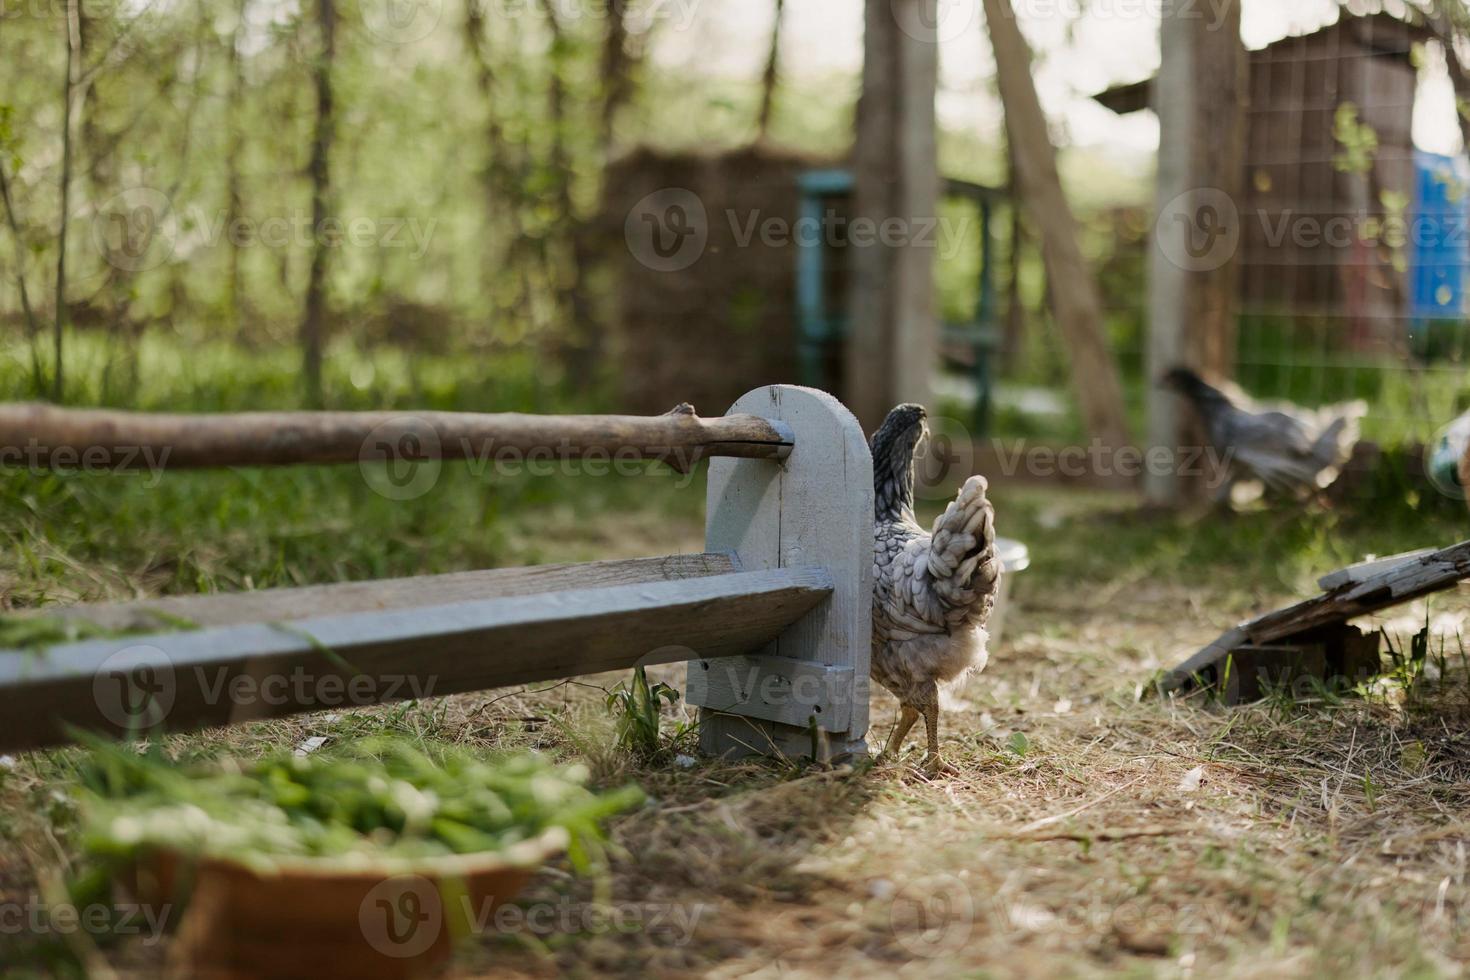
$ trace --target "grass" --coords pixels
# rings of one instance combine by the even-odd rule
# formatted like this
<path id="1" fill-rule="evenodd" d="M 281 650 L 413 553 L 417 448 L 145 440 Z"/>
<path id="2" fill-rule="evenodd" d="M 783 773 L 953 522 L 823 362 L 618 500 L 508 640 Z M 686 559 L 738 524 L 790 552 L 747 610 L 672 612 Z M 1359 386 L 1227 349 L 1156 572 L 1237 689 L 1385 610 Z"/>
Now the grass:
<path id="1" fill-rule="evenodd" d="M 962 775 L 930 781 L 913 769 L 922 749 L 912 741 L 901 766 L 833 770 L 700 759 L 687 768 L 674 760 L 693 751 L 690 711 L 681 703 L 661 706 L 656 752 L 621 746 L 607 694 L 623 675 L 274 721 L 165 740 L 164 750 L 182 763 L 229 755 L 261 758 L 318 735 L 337 745 L 380 734 L 477 751 L 531 748 L 588 766 L 600 788 L 638 782 L 651 802 L 609 825 L 613 849 L 607 878 L 588 882 L 554 866 L 537 877 L 519 903 L 525 918 L 461 951 L 453 975 L 746 974 L 1027 976 L 1455 976 L 1470 959 L 1470 733 L 1470 683 L 1458 645 L 1468 607 L 1458 592 L 1391 611 L 1397 665 L 1367 696 L 1267 701 L 1240 708 L 1141 697 L 1147 679 L 1243 618 L 1313 592 L 1316 575 L 1356 559 L 1464 538 L 1463 505 L 1426 496 L 1390 476 L 1332 510 L 1172 516 L 1145 515 L 1126 497 L 996 486 L 1000 530 L 1029 544 L 1034 565 L 1017 577 L 1007 632 L 985 672 L 956 694 L 940 721 L 946 756 Z M 428 495 L 399 503 L 376 494 L 355 467 L 270 473 L 171 474 L 153 487 L 125 476 L 0 474 L 0 603 L 19 609 L 84 599 L 227 589 L 698 549 L 703 492 L 668 475 L 533 480 L 447 467 Z M 79 852 L 73 792 L 83 757 L 74 749 L 0 759 L 0 911 L 49 894 Z M 76 973 L 78 960 L 125 974 L 154 975 L 169 947 L 138 937 L 79 951 L 54 933 L 0 930 L 0 962 L 17 971 Z M 891 697 L 875 691 L 872 742 L 883 740 L 896 715 Z M 679 667 L 651 667 L 647 681 L 683 688 Z M 184 394 L 164 392 L 157 401 L 190 408 Z M 410 405 L 412 387 L 381 392 Z M 653 727 L 644 702 L 637 726 Z"/>

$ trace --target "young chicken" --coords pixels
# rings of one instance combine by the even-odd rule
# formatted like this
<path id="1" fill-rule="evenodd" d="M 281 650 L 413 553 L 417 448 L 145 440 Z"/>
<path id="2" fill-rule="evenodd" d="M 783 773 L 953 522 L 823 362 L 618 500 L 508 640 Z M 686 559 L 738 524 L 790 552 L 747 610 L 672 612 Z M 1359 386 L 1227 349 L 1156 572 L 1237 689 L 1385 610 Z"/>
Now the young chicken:
<path id="1" fill-rule="evenodd" d="M 902 404 L 893 409 L 869 441 L 874 465 L 876 515 L 875 582 L 871 677 L 897 697 L 903 712 L 882 756 L 892 758 L 919 717 L 925 718 L 929 746 L 923 765 L 928 772 L 954 772 L 940 757 L 938 737 L 939 687 L 985 667 L 987 660 L 985 624 L 993 607 L 1002 567 L 996 553 L 993 509 L 986 496 L 987 482 L 982 476 L 971 476 L 928 534 L 916 521 L 914 510 L 914 451 L 926 431 L 926 412 L 920 405 Z"/>

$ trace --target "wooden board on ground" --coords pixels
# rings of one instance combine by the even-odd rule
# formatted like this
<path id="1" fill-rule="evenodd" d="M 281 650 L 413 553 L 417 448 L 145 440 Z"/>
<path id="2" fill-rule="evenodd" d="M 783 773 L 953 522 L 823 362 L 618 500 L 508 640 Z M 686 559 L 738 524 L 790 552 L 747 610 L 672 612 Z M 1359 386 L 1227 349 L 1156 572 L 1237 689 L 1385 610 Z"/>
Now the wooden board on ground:
<path id="1" fill-rule="evenodd" d="M 1324 638 L 1330 644 L 1328 669 L 1360 680 L 1364 671 L 1377 662 L 1377 635 L 1348 632 L 1347 621 L 1450 588 L 1470 576 L 1470 540 L 1443 549 L 1409 553 L 1355 565 L 1324 576 L 1321 581 L 1330 585 L 1322 595 L 1264 615 L 1231 629 L 1166 674 L 1158 684 L 1165 693 L 1196 687 L 1201 681 L 1223 676 L 1226 658 L 1242 648 L 1276 646 L 1304 647 Z"/>

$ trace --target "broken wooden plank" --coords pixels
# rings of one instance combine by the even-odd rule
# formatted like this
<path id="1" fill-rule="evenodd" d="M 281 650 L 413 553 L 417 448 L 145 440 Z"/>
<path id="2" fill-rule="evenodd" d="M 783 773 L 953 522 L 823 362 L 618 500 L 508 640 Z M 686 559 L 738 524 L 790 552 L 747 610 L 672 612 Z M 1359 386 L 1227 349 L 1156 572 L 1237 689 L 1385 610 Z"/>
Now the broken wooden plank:
<path id="1" fill-rule="evenodd" d="M 1356 584 L 1403 564 L 1422 558 L 1435 552 L 1434 548 L 1425 548 L 1380 558 L 1369 559 L 1327 574 L 1318 579 L 1318 584 L 1321 589 L 1329 592 L 1348 584 Z"/>
<path id="2" fill-rule="evenodd" d="M 1344 588 L 1259 617 L 1242 626 L 1253 641 L 1263 643 L 1301 633 L 1316 627 L 1345 621 L 1452 587 L 1470 575 L 1470 540 L 1395 565 Z"/>
<path id="3" fill-rule="evenodd" d="M 762 648 L 829 597 L 834 587 L 831 575 L 822 568 L 792 567 L 712 575 L 691 580 L 661 581 L 477 600 L 436 606 L 330 615 L 286 623 L 258 623 L 65 644 L 42 651 L 0 650 L 0 751 L 34 748 L 68 741 L 70 726 L 114 734 L 169 733 L 309 711 L 482 690 L 650 664 L 740 654 Z"/>
<path id="4" fill-rule="evenodd" d="M 444 605 L 477 599 L 522 596 L 573 589 L 699 578 L 741 570 L 733 555 L 728 553 L 701 553 L 647 558 L 483 570 L 414 577 L 268 589 L 251 592 L 161 597 L 128 602 L 88 604 L 28 611 L 21 614 L 84 622 L 109 630 L 163 629 L 175 624 L 210 627 L 260 622 L 281 622 L 337 614 Z"/>
<path id="5" fill-rule="evenodd" d="M 1165 693 L 1192 687 L 1195 678 L 1214 673 L 1224 656 L 1246 645 L 1265 646 L 1281 642 L 1299 642 L 1315 632 L 1344 624 L 1353 619 L 1450 588 L 1470 576 L 1470 540 L 1442 549 L 1403 555 L 1370 563 L 1362 563 L 1324 577 L 1324 581 L 1338 581 L 1342 583 L 1320 595 L 1234 627 L 1163 676 L 1157 684 Z"/>

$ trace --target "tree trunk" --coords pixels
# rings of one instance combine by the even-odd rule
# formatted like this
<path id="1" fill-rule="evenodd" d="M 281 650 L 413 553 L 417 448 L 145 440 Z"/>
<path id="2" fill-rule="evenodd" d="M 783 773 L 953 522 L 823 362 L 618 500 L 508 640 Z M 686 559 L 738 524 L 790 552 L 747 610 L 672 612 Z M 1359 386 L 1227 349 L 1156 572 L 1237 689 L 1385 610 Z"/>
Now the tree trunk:
<path id="1" fill-rule="evenodd" d="M 1063 191 L 1056 165 L 1056 155 L 1031 74 L 1031 54 L 1008 0 L 984 0 L 987 24 L 993 48 L 1008 137 L 1014 153 L 1022 197 L 1040 235 L 1044 262 L 1050 281 L 1063 285 L 1052 293 L 1053 310 L 1070 355 L 1072 381 L 1087 429 L 1104 447 L 1115 450 L 1131 444 L 1118 370 L 1106 337 L 1100 291 L 1078 244 L 1078 224 Z"/>
<path id="2" fill-rule="evenodd" d="M 1000 352 L 1000 360 L 1004 370 L 1013 371 L 1019 363 L 1025 342 L 1026 316 L 1021 287 L 1021 273 L 1026 237 L 1014 156 L 1008 142 L 1006 191 L 1009 202 L 1009 236 L 1010 246 L 1004 319 Z"/>
<path id="3" fill-rule="evenodd" d="M 0 145 L 0 201 L 4 205 L 7 222 L 12 234 L 16 260 L 15 275 L 27 331 L 32 363 L 32 388 L 37 397 L 43 397 L 44 381 L 38 346 L 40 342 L 41 327 L 30 301 L 25 272 L 25 258 L 26 248 L 15 212 L 9 180 L 4 167 L 5 161 L 4 148 Z"/>
<path id="4" fill-rule="evenodd" d="M 854 216 L 848 248 L 853 268 L 849 298 L 850 321 L 845 352 L 844 399 L 866 430 L 876 428 L 889 408 L 899 401 L 929 402 L 930 379 L 938 360 L 938 326 L 935 313 L 934 249 L 920 242 L 920 230 L 937 216 L 938 183 L 934 98 L 937 81 L 937 45 L 898 25 L 935 23 L 936 0 L 866 0 L 863 78 L 854 151 Z M 895 218 L 903 231 L 898 242 L 880 229 L 894 227 Z M 859 228 L 865 240 L 855 240 Z"/>
<path id="5" fill-rule="evenodd" d="M 317 12 L 321 49 L 313 71 L 317 100 L 317 116 L 309 169 L 312 191 L 312 214 L 313 248 L 300 337 L 303 354 L 303 370 L 308 405 L 319 406 L 323 403 L 322 369 L 328 247 L 323 241 L 322 230 L 328 218 L 330 183 L 330 151 L 335 133 L 334 101 L 331 75 L 335 54 L 336 11 L 333 0 L 317 0 Z"/>
<path id="6" fill-rule="evenodd" d="M 66 0 L 65 16 L 63 20 L 66 53 L 63 86 L 62 119 L 62 155 L 60 179 L 60 214 L 54 296 L 53 352 L 54 362 L 52 397 L 59 404 L 64 398 L 63 339 L 67 317 L 66 298 L 66 265 L 69 224 L 73 145 L 73 111 L 74 92 L 78 82 L 80 35 L 78 0 Z"/>
<path id="7" fill-rule="evenodd" d="M 505 138 L 498 113 L 496 75 L 486 45 L 486 19 L 485 0 L 468 0 L 464 27 L 466 46 L 475 64 L 477 85 L 486 111 L 485 136 L 486 163 L 481 174 L 486 233 L 481 236 L 485 287 L 493 298 L 498 277 L 509 275 L 516 286 L 507 304 L 495 304 L 497 315 L 507 310 L 523 312 L 531 305 L 532 289 L 524 253 L 526 242 L 520 211 L 522 203 L 519 192 L 522 182 L 517 179 L 516 167 L 507 164 L 510 147 Z M 502 223 L 504 236 L 508 242 L 503 255 L 498 255 L 491 246 Z"/>
<path id="8" fill-rule="evenodd" d="M 542 5 L 554 42 L 549 68 L 548 107 L 552 131 L 550 167 L 555 179 L 555 205 L 560 215 L 561 242 L 548 243 L 545 260 L 548 267 L 548 279 L 557 285 L 558 311 L 569 319 L 566 335 L 561 338 L 561 356 L 568 380 L 576 390 L 588 390 L 598 379 L 603 350 L 602 338 L 597 324 L 587 286 L 590 273 L 598 258 L 592 237 L 593 229 L 577 215 L 572 193 L 572 167 L 566 145 L 567 127 L 567 92 L 564 76 L 567 40 L 556 8 L 556 0 L 543 0 Z M 565 246 L 565 251 L 555 247 L 557 243 Z"/>
<path id="9" fill-rule="evenodd" d="M 600 121 L 601 146 L 605 156 L 612 144 L 614 125 L 618 111 L 631 95 L 631 65 L 626 46 L 628 37 L 625 17 L 628 0 L 606 0 L 607 28 L 603 38 L 600 67 L 601 92 Z"/>
<path id="10" fill-rule="evenodd" d="M 1234 361 L 1237 264 L 1234 246 L 1241 230 L 1237 207 L 1244 189 L 1245 103 L 1248 97 L 1247 55 L 1240 39 L 1240 6 L 1232 1 L 1221 10 L 1222 22 L 1213 26 L 1181 12 L 1165 15 L 1161 24 L 1162 63 L 1154 94 L 1160 121 L 1160 144 L 1156 199 L 1156 220 L 1150 257 L 1148 372 L 1152 381 L 1179 364 L 1222 377 L 1230 377 Z M 1149 386 L 1149 445 L 1169 448 L 1205 445 L 1201 425 L 1176 394 Z M 1203 482 L 1172 470 L 1149 473 L 1146 483 L 1147 498 L 1156 505 L 1177 505 L 1204 492 Z"/>
<path id="11" fill-rule="evenodd" d="M 781 23 L 784 10 L 784 0 L 775 0 L 774 17 L 768 56 L 762 78 L 761 98 L 757 124 L 757 140 L 763 140 L 767 137 L 773 111 L 774 97 L 778 76 L 779 55 L 781 32 Z"/>
<path id="12" fill-rule="evenodd" d="M 236 7 L 236 22 L 229 41 L 228 62 L 229 70 L 228 115 L 229 139 L 226 163 L 225 240 L 228 251 L 227 263 L 226 300 L 231 336 L 237 341 L 241 340 L 243 326 L 241 284 L 241 255 L 232 229 L 243 213 L 243 194 L 239 160 L 243 152 L 245 122 L 241 115 L 245 82 L 240 48 L 248 10 L 248 0 L 238 0 Z"/>

